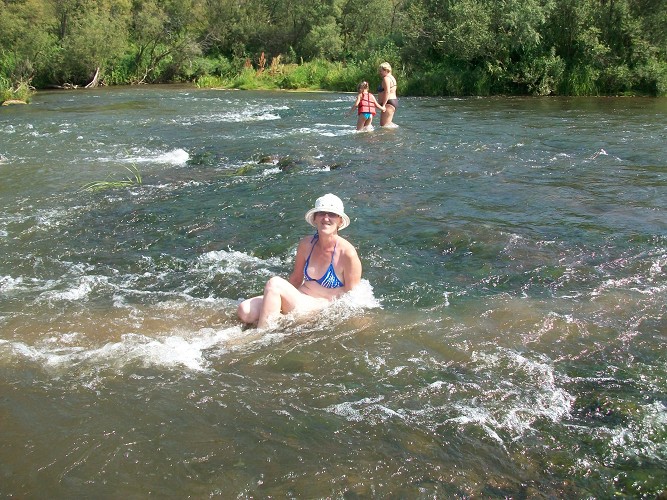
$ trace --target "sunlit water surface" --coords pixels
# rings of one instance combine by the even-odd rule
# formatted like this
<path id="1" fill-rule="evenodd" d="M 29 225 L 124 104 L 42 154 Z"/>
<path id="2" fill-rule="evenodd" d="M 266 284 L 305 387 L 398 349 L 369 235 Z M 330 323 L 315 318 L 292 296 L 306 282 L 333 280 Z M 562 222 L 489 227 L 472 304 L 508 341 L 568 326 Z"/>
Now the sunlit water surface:
<path id="1" fill-rule="evenodd" d="M 401 99 L 394 128 L 355 133 L 351 94 L 242 92 L 171 87 L 143 87 L 38 94 L 30 106 L 1 108 L 0 112 L 0 495 L 41 498 L 237 497 L 456 498 L 653 497 L 667 487 L 667 299 L 667 100 L 533 98 Z M 363 284 L 318 318 L 288 318 L 271 333 L 242 328 L 234 315 L 239 299 L 260 293 L 269 276 L 289 274 L 297 240 L 311 230 L 302 217 L 317 197 L 329 191 L 342 197 L 353 223 L 342 234 L 356 245 L 364 266 Z M 138 171 L 142 184 L 91 191 L 81 188 L 92 182 L 133 179 Z"/>

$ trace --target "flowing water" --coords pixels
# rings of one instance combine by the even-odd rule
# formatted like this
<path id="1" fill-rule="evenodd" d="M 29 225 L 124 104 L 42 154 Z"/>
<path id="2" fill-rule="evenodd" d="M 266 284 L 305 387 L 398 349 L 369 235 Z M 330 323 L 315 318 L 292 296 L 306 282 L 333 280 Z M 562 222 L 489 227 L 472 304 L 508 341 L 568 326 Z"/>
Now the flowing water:
<path id="1" fill-rule="evenodd" d="M 24 498 L 260 497 L 343 498 L 653 498 L 667 487 L 667 216 L 667 99 L 483 98 L 401 98 L 395 128 L 355 133 L 356 116 L 346 116 L 353 94 L 248 92 L 168 87 L 136 87 L 38 94 L 31 105 L 0 109 L 0 495 Z M 297 240 L 312 230 L 302 218 L 317 197 L 329 191 L 341 196 L 353 223 L 341 233 L 356 245 L 364 268 L 362 284 L 317 318 L 287 318 L 272 332 L 243 328 L 234 315 L 239 298 L 260 294 L 267 277 L 290 273 Z M 93 190 L 81 188 L 96 181 L 134 180 L 138 172 L 143 182 Z"/>

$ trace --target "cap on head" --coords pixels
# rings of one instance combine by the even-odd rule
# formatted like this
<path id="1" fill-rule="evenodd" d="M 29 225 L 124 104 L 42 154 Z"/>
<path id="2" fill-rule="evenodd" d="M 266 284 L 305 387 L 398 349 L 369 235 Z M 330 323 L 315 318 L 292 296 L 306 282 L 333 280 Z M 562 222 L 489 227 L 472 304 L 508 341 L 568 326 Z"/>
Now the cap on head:
<path id="1" fill-rule="evenodd" d="M 338 229 L 343 229 L 350 224 L 350 219 L 344 211 L 344 206 L 342 200 L 334 194 L 328 193 L 316 200 L 314 208 L 310 209 L 305 215 L 305 220 L 312 226 L 316 227 L 315 220 L 315 214 L 318 212 L 328 212 L 337 214 L 342 218 L 342 222 Z"/>

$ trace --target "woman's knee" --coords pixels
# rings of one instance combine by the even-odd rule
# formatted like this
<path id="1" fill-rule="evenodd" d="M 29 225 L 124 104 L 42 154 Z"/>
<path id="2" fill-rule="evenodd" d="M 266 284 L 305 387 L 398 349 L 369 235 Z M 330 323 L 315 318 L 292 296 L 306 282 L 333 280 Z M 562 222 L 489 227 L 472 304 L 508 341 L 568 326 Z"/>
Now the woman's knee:
<path id="1" fill-rule="evenodd" d="M 240 303 L 237 308 L 237 315 L 240 320 L 245 323 L 252 323 L 256 322 L 258 318 L 258 314 L 257 307 L 254 307 L 254 303 L 256 298 L 244 300 Z"/>
<path id="2" fill-rule="evenodd" d="M 285 285 L 287 282 L 282 278 L 277 276 L 273 276 L 275 277 L 270 278 L 265 285 L 264 292 L 265 295 L 275 293 L 280 294 L 282 290 L 284 290 Z"/>
<path id="3" fill-rule="evenodd" d="M 243 301 L 238 305 L 237 310 L 237 315 L 240 320 L 245 323 L 249 323 L 249 319 L 250 309 L 249 305 L 246 303 L 249 301 Z"/>

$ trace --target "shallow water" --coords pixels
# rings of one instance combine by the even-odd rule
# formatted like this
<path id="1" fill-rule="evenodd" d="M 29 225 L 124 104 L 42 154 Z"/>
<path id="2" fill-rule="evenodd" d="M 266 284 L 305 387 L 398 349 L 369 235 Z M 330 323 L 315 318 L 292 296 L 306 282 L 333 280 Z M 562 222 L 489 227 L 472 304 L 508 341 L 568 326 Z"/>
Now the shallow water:
<path id="1" fill-rule="evenodd" d="M 459 498 L 652 497 L 667 488 L 666 276 L 667 254 L 667 100 L 534 98 L 401 99 L 396 128 L 355 133 L 351 94 L 246 92 L 196 89 L 171 86 L 40 93 L 31 105 L 0 109 L 0 495 L 26 497 L 354 497 Z M 326 191 L 342 196 L 353 224 L 342 233 L 358 248 L 364 268 L 364 284 L 319 318 L 287 319 L 278 330 L 262 333 L 242 328 L 234 316 L 238 299 L 260 293 L 268 276 L 289 273 L 297 239 L 310 231 L 302 215 Z M 142 185 L 95 191 L 81 189 L 90 182 L 133 178 L 133 168 L 141 173 Z"/>

